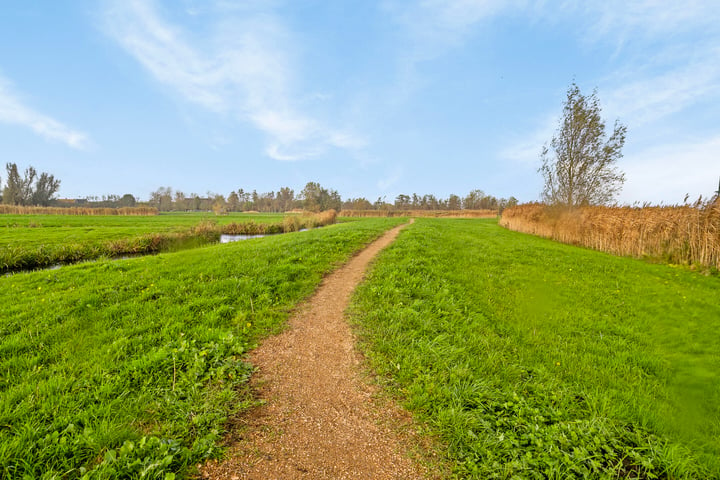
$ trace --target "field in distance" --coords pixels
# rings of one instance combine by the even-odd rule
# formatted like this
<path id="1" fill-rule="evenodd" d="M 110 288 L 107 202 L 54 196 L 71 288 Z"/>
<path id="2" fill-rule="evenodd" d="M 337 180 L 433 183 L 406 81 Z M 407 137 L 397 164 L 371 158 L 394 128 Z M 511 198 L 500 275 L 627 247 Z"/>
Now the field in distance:
<path id="1" fill-rule="evenodd" d="M 301 214 L 264 214 L 234 213 L 217 216 L 211 213 L 194 213 L 167 213 L 145 216 L 80 216 L 58 215 L 0 215 L 0 272 L 35 268 L 108 256 L 175 250 L 197 246 L 217 241 L 222 229 L 233 226 L 250 226 L 260 233 L 268 227 L 282 231 L 284 219 L 289 216 L 305 219 Z"/>
<path id="2" fill-rule="evenodd" d="M 575 247 L 503 229 L 494 221 L 418 219 L 379 257 L 371 274 L 355 295 L 352 317 L 374 369 L 402 402 L 430 425 L 447 446 L 457 474 L 462 478 L 495 479 L 526 478 L 720 478 L 720 302 L 720 278 L 703 276 L 683 268 L 653 264 Z"/>
<path id="3" fill-rule="evenodd" d="M 232 213 L 225 215 L 217 215 L 205 212 L 193 213 L 162 213 L 157 215 L 139 216 L 80 216 L 58 215 L 0 215 L 0 245 L 9 247 L 59 243 L 82 242 L 95 242 L 101 240 L 114 240 L 147 234 L 185 231 L 203 222 L 211 222 L 223 225 L 235 222 L 239 223 L 251 221 L 258 223 L 269 223 L 282 222 L 284 214 L 262 214 Z"/>

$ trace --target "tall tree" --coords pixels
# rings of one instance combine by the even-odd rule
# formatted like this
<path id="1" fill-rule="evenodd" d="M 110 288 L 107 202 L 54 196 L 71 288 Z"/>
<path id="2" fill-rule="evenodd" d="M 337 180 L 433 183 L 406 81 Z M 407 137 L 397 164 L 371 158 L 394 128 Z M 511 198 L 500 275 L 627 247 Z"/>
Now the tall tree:
<path id="1" fill-rule="evenodd" d="M 227 198 L 227 209 L 231 212 L 235 212 L 240 211 L 240 200 L 238 195 L 235 191 L 231 191 Z"/>
<path id="2" fill-rule="evenodd" d="M 59 190 L 60 180 L 54 178 L 54 176 L 44 172 L 43 171 L 37 179 L 34 190 L 31 195 L 32 199 L 31 201 L 33 205 L 45 206 L 49 205 L 55 193 Z"/>
<path id="3" fill-rule="evenodd" d="M 137 201 L 133 195 L 128 193 L 129 194 L 124 194 L 118 201 L 118 206 L 121 207 L 133 207 L 135 206 Z"/>
<path id="4" fill-rule="evenodd" d="M 6 163 L 7 178 L 7 182 L 3 192 L 3 203 L 13 205 L 48 205 L 52 198 L 59 188 L 60 181 L 55 179 L 54 176 L 44 172 L 38 177 L 37 172 L 34 167 L 31 166 L 26 169 L 23 176 L 21 176 L 15 163 Z"/>
<path id="5" fill-rule="evenodd" d="M 22 179 L 18 171 L 16 163 L 6 163 L 7 176 L 6 185 L 3 192 L 3 203 L 10 205 L 20 205 L 22 202 Z"/>
<path id="6" fill-rule="evenodd" d="M 616 121 L 611 135 L 607 137 L 605 130 L 605 124 L 600 115 L 601 111 L 596 90 L 588 98 L 582 94 L 578 86 L 573 83 L 568 90 L 563 109 L 563 114 L 558 130 L 551 140 L 550 147 L 544 146 L 541 154 L 542 164 L 538 171 L 542 173 L 545 183 L 542 197 L 546 203 L 571 207 L 585 205 L 607 204 L 613 201 L 622 187 L 626 176 L 616 168 L 616 161 L 621 158 L 627 127 Z"/>

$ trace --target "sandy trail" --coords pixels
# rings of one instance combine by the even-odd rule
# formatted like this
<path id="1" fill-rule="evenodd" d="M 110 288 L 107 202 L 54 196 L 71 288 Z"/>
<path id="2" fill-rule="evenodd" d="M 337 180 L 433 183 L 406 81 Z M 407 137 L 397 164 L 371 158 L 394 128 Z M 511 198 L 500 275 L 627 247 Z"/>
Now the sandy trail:
<path id="1" fill-rule="evenodd" d="M 355 349 L 355 339 L 343 315 L 353 290 L 362 279 L 369 263 L 377 253 L 393 241 L 403 225 L 389 231 L 353 258 L 348 264 L 326 277 L 314 295 L 291 316 L 288 329 L 279 335 L 267 339 L 251 355 L 251 362 L 259 368 L 251 383 L 266 403 L 243 417 L 249 428 L 239 434 L 241 439 L 231 447 L 224 463 L 211 462 L 202 467 L 202 473 L 205 478 L 236 480 L 249 479 L 400 479 L 425 478 L 426 473 L 406 454 L 415 434 L 408 414 L 375 395 L 377 388 L 363 380 L 360 354 Z"/>

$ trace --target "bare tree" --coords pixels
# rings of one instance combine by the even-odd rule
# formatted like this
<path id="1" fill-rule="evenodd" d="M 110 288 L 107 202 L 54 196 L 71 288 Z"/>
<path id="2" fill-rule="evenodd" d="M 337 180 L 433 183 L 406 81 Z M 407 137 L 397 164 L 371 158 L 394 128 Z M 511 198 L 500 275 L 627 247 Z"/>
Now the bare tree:
<path id="1" fill-rule="evenodd" d="M 601 110 L 596 90 L 588 97 L 584 96 L 577 85 L 573 83 L 568 90 L 559 127 L 550 144 L 550 149 L 546 144 L 541 153 L 542 165 L 538 171 L 542 173 L 545 183 L 542 195 L 544 202 L 555 205 L 573 206 L 605 204 L 612 202 L 621 189 L 625 179 L 624 173 L 620 172 L 614 164 L 621 157 L 627 128 L 616 120 L 611 136 L 607 139 L 605 131 L 605 124 L 600 115 Z"/>

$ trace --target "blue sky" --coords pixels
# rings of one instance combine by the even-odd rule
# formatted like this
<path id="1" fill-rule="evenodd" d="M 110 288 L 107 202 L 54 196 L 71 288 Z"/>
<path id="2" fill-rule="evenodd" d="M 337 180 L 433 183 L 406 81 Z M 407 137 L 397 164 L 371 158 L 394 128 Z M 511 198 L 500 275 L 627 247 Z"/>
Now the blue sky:
<path id="1" fill-rule="evenodd" d="M 472 189 L 529 202 L 540 198 L 539 153 L 556 129 L 567 88 L 574 80 L 587 95 L 596 87 L 609 129 L 617 118 L 629 128 L 623 157 L 618 165 L 628 176 L 620 202 L 678 203 L 686 196 L 709 196 L 716 189 L 720 170 L 720 11 L 716 0 L 665 1 L 361 0 L 217 0 L 15 1 L 3 2 L 0 18 L 0 160 L 52 173 L 62 180 L 60 197 L 131 193 L 144 200 L 161 185 L 188 193 L 227 193 L 240 188 L 269 192 L 287 185 L 299 192 L 309 180 L 339 191 L 342 196 L 393 199 L 399 194 L 465 195 Z"/>

